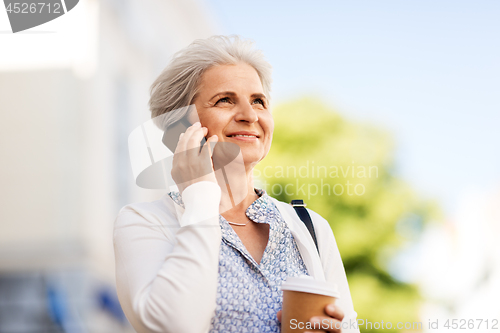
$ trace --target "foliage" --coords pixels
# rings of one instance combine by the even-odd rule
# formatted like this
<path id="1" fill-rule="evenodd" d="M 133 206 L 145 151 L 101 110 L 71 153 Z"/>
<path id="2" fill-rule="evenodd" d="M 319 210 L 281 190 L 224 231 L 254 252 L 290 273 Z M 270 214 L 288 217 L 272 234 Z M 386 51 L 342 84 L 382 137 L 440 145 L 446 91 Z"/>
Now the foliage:
<path id="1" fill-rule="evenodd" d="M 389 321 L 394 325 L 398 322 L 411 322 L 418 321 L 419 294 L 415 286 L 404 283 L 394 278 L 389 271 L 390 260 L 400 249 L 417 238 L 424 225 L 436 214 L 437 210 L 432 202 L 424 202 L 418 198 L 409 185 L 395 175 L 394 144 L 387 132 L 369 125 L 349 122 L 316 99 L 304 98 L 278 106 L 274 109 L 275 129 L 271 151 L 256 169 L 256 178 L 269 194 L 282 201 L 288 202 L 293 199 L 304 199 L 308 206 L 328 220 L 333 230 L 346 270 L 355 307 L 359 318 L 374 322 Z M 373 331 L 361 328 L 364 333 Z"/>

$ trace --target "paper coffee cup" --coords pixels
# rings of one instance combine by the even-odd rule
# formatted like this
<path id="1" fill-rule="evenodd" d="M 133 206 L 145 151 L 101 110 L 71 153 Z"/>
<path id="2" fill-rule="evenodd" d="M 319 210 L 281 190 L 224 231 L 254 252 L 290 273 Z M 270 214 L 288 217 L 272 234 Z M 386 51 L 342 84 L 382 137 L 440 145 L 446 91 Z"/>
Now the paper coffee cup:
<path id="1" fill-rule="evenodd" d="M 288 277 L 286 281 L 282 284 L 281 289 L 283 292 L 283 301 L 281 325 L 281 333 L 295 333 L 309 331 L 311 328 L 308 323 L 311 318 L 315 316 L 324 316 L 329 317 L 325 312 L 326 305 L 333 303 L 339 296 L 337 285 L 329 283 L 325 281 L 319 281 L 309 276 L 302 276 L 298 277 Z M 322 326 L 316 326 L 316 329 L 320 329 Z M 324 325 L 332 325 L 329 323 L 325 323 Z"/>

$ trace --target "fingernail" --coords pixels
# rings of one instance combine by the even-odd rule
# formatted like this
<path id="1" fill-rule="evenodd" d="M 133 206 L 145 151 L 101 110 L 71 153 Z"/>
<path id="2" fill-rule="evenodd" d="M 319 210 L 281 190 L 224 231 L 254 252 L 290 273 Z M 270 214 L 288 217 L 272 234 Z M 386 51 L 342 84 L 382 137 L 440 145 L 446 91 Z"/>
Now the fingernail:
<path id="1" fill-rule="evenodd" d="M 335 307 L 331 304 L 329 305 L 328 306 L 328 310 L 331 312 L 335 311 Z"/>
<path id="2" fill-rule="evenodd" d="M 192 125 L 197 127 L 202 125 L 201 124 L 200 122 L 196 122 Z"/>
<path id="3" fill-rule="evenodd" d="M 312 317 L 314 318 L 311 318 L 310 322 L 313 323 L 320 323 L 321 321 L 321 319 L 317 317 Z"/>

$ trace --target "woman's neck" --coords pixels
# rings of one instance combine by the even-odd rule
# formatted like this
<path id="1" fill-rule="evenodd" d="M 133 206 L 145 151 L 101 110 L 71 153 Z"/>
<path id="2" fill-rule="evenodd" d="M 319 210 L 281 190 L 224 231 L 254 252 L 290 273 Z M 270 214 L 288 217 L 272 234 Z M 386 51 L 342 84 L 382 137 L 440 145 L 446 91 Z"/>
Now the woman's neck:
<path id="1" fill-rule="evenodd" d="M 254 189 L 253 173 L 253 169 L 248 168 L 245 175 L 241 174 L 237 178 L 235 174 L 227 174 L 223 177 L 218 178 L 219 185 L 221 186 L 222 194 L 220 207 L 220 211 L 223 216 L 227 212 L 231 215 L 238 215 L 245 214 L 246 210 L 253 202 L 259 198 Z M 225 179 L 229 181 L 229 186 L 226 182 Z"/>

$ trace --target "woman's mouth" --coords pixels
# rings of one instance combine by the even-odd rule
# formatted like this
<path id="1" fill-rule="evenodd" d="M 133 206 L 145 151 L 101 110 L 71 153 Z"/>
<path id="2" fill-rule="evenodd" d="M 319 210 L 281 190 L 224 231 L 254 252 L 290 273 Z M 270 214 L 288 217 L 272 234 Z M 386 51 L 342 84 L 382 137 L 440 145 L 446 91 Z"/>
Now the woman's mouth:
<path id="1" fill-rule="evenodd" d="M 232 135 L 228 137 L 234 140 L 236 140 L 240 142 L 256 142 L 258 139 L 258 137 L 254 135 Z"/>
<path id="2" fill-rule="evenodd" d="M 258 139 L 259 137 L 258 133 L 246 131 L 241 131 L 239 132 L 234 132 L 228 135 L 227 136 L 227 137 L 235 139 L 239 141 L 246 141 L 246 142 L 250 141 L 254 141 Z"/>
<path id="3" fill-rule="evenodd" d="M 240 135 L 231 135 L 228 137 L 242 137 L 253 138 L 257 138 L 257 136 L 253 135 L 242 135 L 238 134 Z"/>

